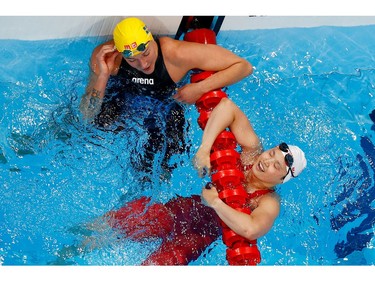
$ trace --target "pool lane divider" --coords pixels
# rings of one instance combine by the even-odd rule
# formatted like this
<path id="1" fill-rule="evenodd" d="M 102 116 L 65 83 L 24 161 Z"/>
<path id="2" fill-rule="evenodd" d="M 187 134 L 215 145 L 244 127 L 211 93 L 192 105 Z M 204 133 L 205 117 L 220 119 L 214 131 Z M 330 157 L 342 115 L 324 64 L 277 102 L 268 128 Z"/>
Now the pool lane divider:
<path id="1" fill-rule="evenodd" d="M 248 196 L 243 184 L 244 178 L 240 159 L 240 155 L 236 150 L 238 144 L 233 134 L 227 128 L 218 135 L 211 149 L 210 160 L 212 169 L 211 180 L 219 192 L 219 198 L 233 208 L 241 212 L 249 214 L 251 213 L 250 207 L 246 207 L 247 196 Z M 261 260 L 261 256 L 257 246 L 257 240 L 249 240 L 237 234 L 233 231 L 221 220 L 222 234 L 222 240 L 227 247 L 226 252 L 226 259 L 230 265 L 257 265 Z M 196 101 L 195 106 L 199 113 L 198 124 L 203 131 L 212 111 L 222 98 L 228 98 L 227 94 L 221 89 L 217 89 L 203 94 L 201 98 Z M 206 44 L 216 44 L 216 35 L 214 31 L 204 28 L 202 29 L 197 29 L 187 32 L 184 37 L 184 41 Z M 192 73 L 190 79 L 191 84 L 204 80 L 216 72 L 210 71 L 202 71 L 196 68 Z"/>

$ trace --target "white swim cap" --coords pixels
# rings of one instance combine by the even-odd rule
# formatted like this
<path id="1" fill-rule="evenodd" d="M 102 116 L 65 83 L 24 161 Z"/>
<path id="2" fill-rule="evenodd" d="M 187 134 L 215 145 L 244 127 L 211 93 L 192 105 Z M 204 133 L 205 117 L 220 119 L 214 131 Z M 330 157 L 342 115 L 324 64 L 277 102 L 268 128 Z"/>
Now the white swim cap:
<path id="1" fill-rule="evenodd" d="M 306 160 L 304 152 L 298 147 L 293 145 L 286 145 L 285 143 L 283 143 L 279 145 L 279 147 L 285 158 L 286 154 L 290 154 L 293 158 L 293 162 L 291 166 L 291 171 L 289 171 L 290 169 L 288 166 L 288 164 L 286 169 L 288 173 L 287 174 L 283 181 L 283 183 L 287 182 L 288 181 L 293 177 L 297 177 L 305 168 L 307 164 L 307 160 Z M 284 144 L 284 147 L 280 147 Z"/>

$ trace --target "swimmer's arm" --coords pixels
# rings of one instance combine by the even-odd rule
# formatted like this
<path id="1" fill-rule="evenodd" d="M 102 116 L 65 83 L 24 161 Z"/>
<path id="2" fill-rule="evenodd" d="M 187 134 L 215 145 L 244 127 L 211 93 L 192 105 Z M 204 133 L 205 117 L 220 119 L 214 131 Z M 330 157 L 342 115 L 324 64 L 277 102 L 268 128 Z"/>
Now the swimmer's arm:
<path id="1" fill-rule="evenodd" d="M 209 190 L 203 189 L 203 195 L 209 206 L 213 208 L 222 221 L 231 229 L 239 235 L 249 240 L 253 240 L 265 235 L 272 227 L 274 222 L 278 215 L 280 210 L 279 203 L 276 198 L 271 196 L 263 197 L 260 201 L 258 207 L 249 215 L 236 210 L 223 202 L 216 194 L 212 195 L 206 193 L 217 193 L 216 189 L 213 188 Z"/>
<path id="2" fill-rule="evenodd" d="M 105 94 L 105 90 L 108 80 L 109 79 L 100 79 L 93 71 L 90 75 L 90 81 L 86 89 L 85 93 L 82 97 L 80 104 L 80 110 L 85 120 L 93 120 L 97 114 L 99 114 L 103 102 L 103 98 Z"/>
<path id="3" fill-rule="evenodd" d="M 119 63 L 121 63 L 121 56 L 114 48 L 113 41 L 109 41 L 95 48 L 91 57 L 90 66 L 90 74 L 88 86 L 86 87 L 86 91 L 81 100 L 80 109 L 84 118 L 87 119 L 92 119 L 99 113 L 105 93 L 106 87 L 109 79 L 111 75 L 115 75 L 118 68 Z"/>
<path id="4" fill-rule="evenodd" d="M 244 113 L 230 100 L 226 98 L 223 98 L 211 113 L 203 133 L 202 142 L 194 158 L 193 162 L 195 167 L 198 171 L 200 177 L 203 177 L 207 173 L 211 173 L 210 152 L 213 144 L 219 134 L 228 127 L 233 133 L 237 141 L 241 146 L 243 151 L 250 152 L 253 154 L 258 154 L 260 143 L 258 136 L 255 133 L 249 121 Z M 244 161 L 242 160 L 245 165 L 252 159 Z"/>
<path id="5" fill-rule="evenodd" d="M 240 146 L 244 149 L 250 149 L 253 147 L 259 147 L 260 141 L 246 115 L 239 109 L 237 105 L 227 98 L 223 98 L 217 106 L 213 110 L 208 120 L 205 128 L 203 133 L 202 142 L 200 148 L 208 152 L 210 151 L 213 144 L 218 135 L 224 130 L 229 127 L 229 128 L 234 135 L 236 139 Z"/>
<path id="6" fill-rule="evenodd" d="M 224 48 L 214 44 L 204 44 L 180 41 L 180 42 L 175 43 L 174 49 L 174 63 L 181 69 L 185 68 L 192 69 L 200 69 L 204 70 L 215 71 L 215 73 L 209 77 L 199 82 L 188 84 L 181 88 L 174 97 L 181 102 L 193 103 L 201 97 L 204 93 L 230 85 L 235 83 L 250 75 L 253 71 L 253 68 L 250 62 L 236 55 L 232 52 Z"/>
<path id="7" fill-rule="evenodd" d="M 253 70 L 251 63 L 226 49 L 216 45 L 207 44 L 205 50 L 201 51 L 197 49 L 195 53 L 191 55 L 197 62 L 196 68 L 200 69 L 217 71 L 216 73 L 198 83 L 202 92 L 204 93 L 227 86 L 231 85 L 252 74 Z"/>

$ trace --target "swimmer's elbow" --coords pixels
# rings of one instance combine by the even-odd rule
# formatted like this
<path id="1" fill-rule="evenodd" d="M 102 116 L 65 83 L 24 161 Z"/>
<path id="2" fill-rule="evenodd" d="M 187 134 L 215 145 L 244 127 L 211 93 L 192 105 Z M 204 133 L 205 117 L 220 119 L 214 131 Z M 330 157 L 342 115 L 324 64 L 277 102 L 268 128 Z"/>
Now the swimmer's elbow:
<path id="1" fill-rule="evenodd" d="M 238 64 L 240 67 L 240 71 L 241 75 L 243 78 L 248 76 L 252 74 L 253 72 L 253 67 L 251 63 L 245 59 L 241 58 L 241 59 Z"/>
<path id="2" fill-rule="evenodd" d="M 88 108 L 89 106 L 89 104 L 87 96 L 83 96 L 80 103 L 79 108 L 81 115 L 83 120 L 91 119 L 92 117 L 90 113 L 91 113 Z"/>
<path id="3" fill-rule="evenodd" d="M 99 114 L 103 100 L 96 97 L 94 97 L 86 93 L 82 96 L 81 101 L 79 107 L 83 120 L 87 121 L 91 121 L 95 119 L 95 117 Z"/>
<path id="4" fill-rule="evenodd" d="M 252 74 L 253 72 L 253 67 L 251 63 L 249 61 L 245 60 L 245 72 L 246 76 L 248 76 Z"/>
<path id="5" fill-rule="evenodd" d="M 243 237 L 246 238 L 246 239 L 252 241 L 250 240 L 255 240 L 261 237 L 263 235 L 261 235 L 256 231 L 253 229 L 248 228 L 244 230 L 244 232 Z"/>
<path id="6" fill-rule="evenodd" d="M 270 229 L 269 227 L 262 227 L 257 225 L 254 225 L 244 228 L 243 237 L 249 240 L 255 240 L 265 235 Z"/>

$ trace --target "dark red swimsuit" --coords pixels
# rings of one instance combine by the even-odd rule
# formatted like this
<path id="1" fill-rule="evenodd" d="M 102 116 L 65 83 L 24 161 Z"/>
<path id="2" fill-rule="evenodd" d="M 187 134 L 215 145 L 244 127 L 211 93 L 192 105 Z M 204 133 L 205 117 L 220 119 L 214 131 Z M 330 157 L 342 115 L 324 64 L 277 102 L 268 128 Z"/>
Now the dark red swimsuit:
<path id="1" fill-rule="evenodd" d="M 218 217 L 213 209 L 205 205 L 201 201 L 201 197 L 197 195 L 189 197 L 178 197 L 171 200 L 164 204 L 159 203 L 149 204 L 151 200 L 149 197 L 143 197 L 128 203 L 117 211 L 106 213 L 110 218 L 110 225 L 124 233 L 127 237 L 138 241 L 153 238 L 162 238 L 163 241 L 160 247 L 147 258 L 143 263 L 145 265 L 186 265 L 191 261 L 197 259 L 204 250 L 221 235 L 221 228 Z M 258 197 L 273 191 L 274 190 L 260 190 L 248 195 L 248 200 Z"/>

